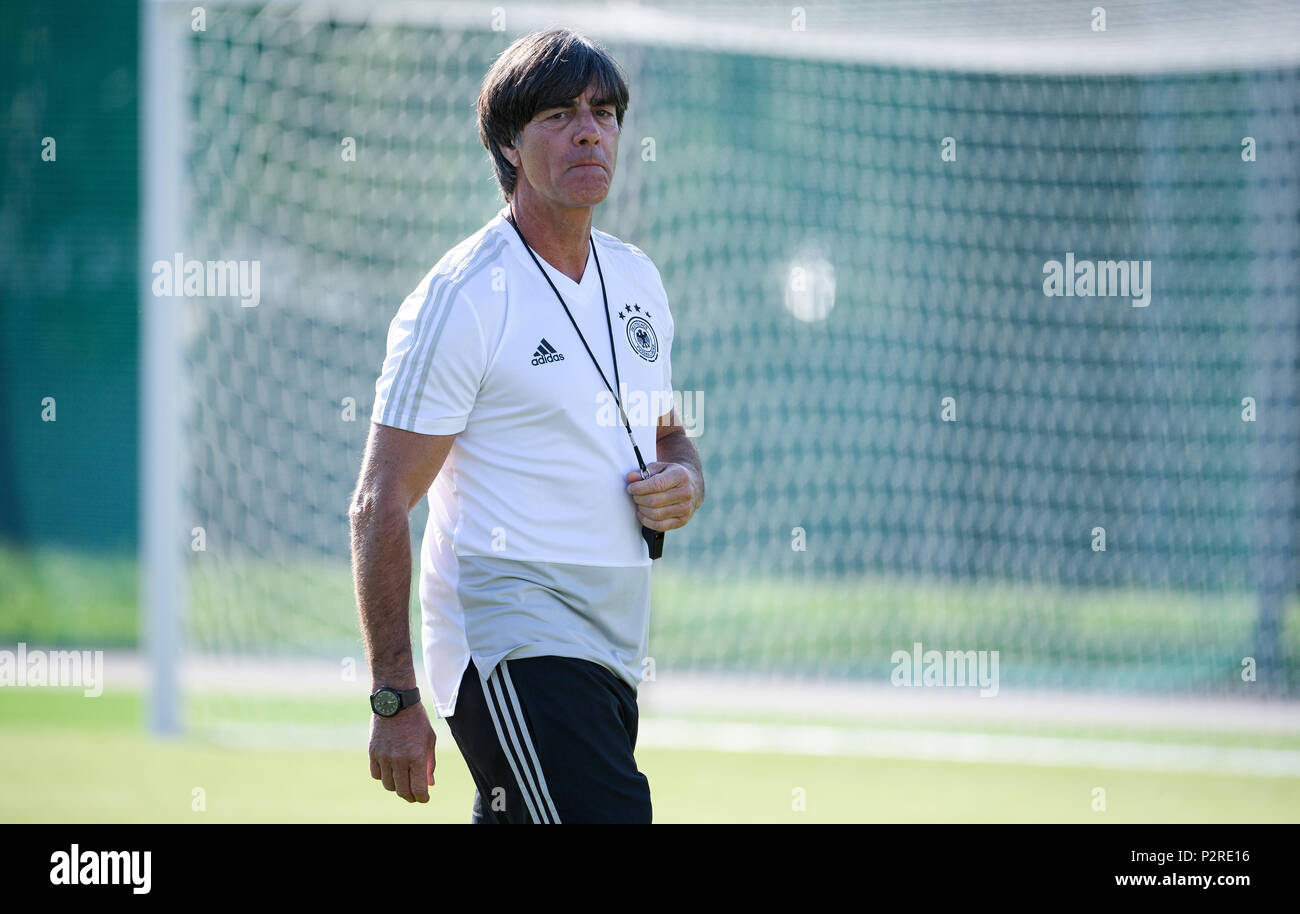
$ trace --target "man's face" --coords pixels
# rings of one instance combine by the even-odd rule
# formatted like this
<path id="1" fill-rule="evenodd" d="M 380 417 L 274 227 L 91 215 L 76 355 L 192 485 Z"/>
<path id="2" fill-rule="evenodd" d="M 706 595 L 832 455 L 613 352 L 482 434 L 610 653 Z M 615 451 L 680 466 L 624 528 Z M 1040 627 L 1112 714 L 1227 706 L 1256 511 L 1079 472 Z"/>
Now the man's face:
<path id="1" fill-rule="evenodd" d="M 619 128 L 615 105 L 598 103 L 595 87 L 591 86 L 578 100 L 542 110 L 522 129 L 517 147 L 504 147 L 503 152 L 517 169 L 518 190 L 526 183 L 540 196 L 556 205 L 574 207 L 593 206 L 603 201 L 609 190 L 616 165 Z"/>

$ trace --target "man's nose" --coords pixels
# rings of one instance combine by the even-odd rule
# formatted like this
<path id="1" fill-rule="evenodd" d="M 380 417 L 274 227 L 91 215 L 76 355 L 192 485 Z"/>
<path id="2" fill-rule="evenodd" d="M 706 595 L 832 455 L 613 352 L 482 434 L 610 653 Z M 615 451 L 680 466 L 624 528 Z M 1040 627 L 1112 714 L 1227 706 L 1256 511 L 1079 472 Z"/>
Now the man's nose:
<path id="1" fill-rule="evenodd" d="M 578 129 L 576 135 L 577 143 L 592 142 L 599 143 L 600 133 L 594 113 L 589 109 L 585 114 L 580 112 L 578 116 Z"/>

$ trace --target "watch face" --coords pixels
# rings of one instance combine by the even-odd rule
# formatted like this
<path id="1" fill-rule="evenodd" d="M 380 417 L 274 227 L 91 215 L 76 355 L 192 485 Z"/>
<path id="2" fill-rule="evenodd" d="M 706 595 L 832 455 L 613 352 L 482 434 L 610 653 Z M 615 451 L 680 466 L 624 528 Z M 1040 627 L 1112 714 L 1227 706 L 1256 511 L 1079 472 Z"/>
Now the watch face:
<path id="1" fill-rule="evenodd" d="M 391 716 L 399 710 L 401 705 L 400 697 L 390 690 L 381 690 L 372 697 L 372 709 L 381 716 Z"/>

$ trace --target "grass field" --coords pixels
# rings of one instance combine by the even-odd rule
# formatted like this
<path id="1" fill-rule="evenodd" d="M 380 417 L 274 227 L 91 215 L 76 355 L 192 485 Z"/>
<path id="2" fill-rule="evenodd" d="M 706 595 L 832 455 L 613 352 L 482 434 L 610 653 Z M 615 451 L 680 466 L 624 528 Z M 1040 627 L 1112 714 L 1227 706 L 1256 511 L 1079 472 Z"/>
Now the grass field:
<path id="1" fill-rule="evenodd" d="M 832 720 L 812 703 L 806 713 L 731 708 L 717 719 L 644 716 L 638 759 L 652 786 L 656 822 L 1300 822 L 1299 731 L 1241 729 L 1207 717 L 1177 726 L 1158 714 L 1152 723 L 980 717 Z M 887 683 L 890 652 L 918 640 L 928 647 L 1000 650 L 1003 696 L 1046 687 L 1100 688 L 1115 694 L 1250 695 L 1238 666 L 1250 640 L 1255 607 L 1250 596 L 1124 590 L 1077 592 L 1034 586 L 961 585 L 883 578 L 805 581 L 772 576 L 689 573 L 668 563 L 656 568 L 651 649 L 663 677 L 692 669 L 823 675 L 870 683 Z M 0 822 L 285 821 L 466 822 L 473 794 L 471 780 L 442 720 L 436 785 L 430 804 L 410 806 L 385 790 L 368 775 L 364 715 L 352 697 L 297 698 L 274 705 L 247 688 L 239 695 L 189 694 L 185 705 L 192 736 L 160 742 L 145 735 L 140 688 L 111 680 L 102 697 L 87 700 L 76 690 L 0 687 Z M 202 555 L 191 558 L 189 638 L 217 659 L 269 648 L 269 659 L 297 652 L 333 663 L 362 656 L 346 562 L 272 561 Z M 0 641 L 111 650 L 138 646 L 137 572 L 134 558 L 0 549 Z M 971 761 L 961 745 L 947 755 L 900 758 L 874 748 L 876 738 L 907 746 L 915 730 L 917 743 L 942 736 L 1037 746 L 1061 740 L 1052 762 Z M 1287 776 L 1247 775 L 1251 765 L 1187 771 L 1116 767 L 1096 759 L 1146 746 L 1160 752 L 1236 752 L 1281 762 Z M 703 732 L 733 724 L 763 728 L 762 748 L 705 741 L 690 748 L 661 737 L 674 723 Z M 1283 620 L 1284 680 L 1298 680 L 1300 609 L 1293 600 Z M 810 752 L 827 734 L 798 727 L 839 727 L 852 751 Z M 227 721 L 253 724 L 258 737 L 242 745 L 214 738 Z M 318 745 L 296 738 L 314 727 L 334 735 Z M 1106 811 L 1093 810 L 1094 788 L 1106 790 Z M 195 787 L 203 791 L 205 810 L 193 810 Z"/>
<path id="2" fill-rule="evenodd" d="M 407 805 L 369 778 L 363 727 L 355 749 L 247 750 L 191 739 L 156 741 L 144 735 L 139 695 L 107 691 L 98 699 L 84 699 L 77 690 L 0 689 L 0 822 L 467 822 L 473 785 L 443 721 L 434 724 L 439 736 L 438 767 L 429 805 Z M 641 748 L 637 758 L 652 787 L 656 822 L 824 823 L 837 822 L 1300 822 L 1300 778 L 1241 777 L 1074 768 Z M 1092 811 L 1093 789 L 1106 790 L 1106 811 Z M 204 811 L 193 810 L 195 787 L 203 790 Z M 1272 739 L 1272 745 L 1296 747 L 1300 737 Z M 333 719 L 337 710 L 322 702 L 319 716 Z M 796 790 L 803 790 L 804 810 L 794 809 Z"/>

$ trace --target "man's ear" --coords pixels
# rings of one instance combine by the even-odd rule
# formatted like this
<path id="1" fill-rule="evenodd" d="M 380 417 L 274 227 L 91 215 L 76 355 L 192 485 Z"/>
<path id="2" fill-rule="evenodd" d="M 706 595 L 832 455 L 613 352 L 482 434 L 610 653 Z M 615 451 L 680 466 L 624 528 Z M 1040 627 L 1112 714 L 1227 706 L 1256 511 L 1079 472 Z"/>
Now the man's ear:
<path id="1" fill-rule="evenodd" d="M 516 168 L 520 168 L 521 157 L 518 151 L 517 146 L 519 139 L 518 135 L 515 136 L 515 145 L 501 145 L 502 153 L 510 164 Z"/>

